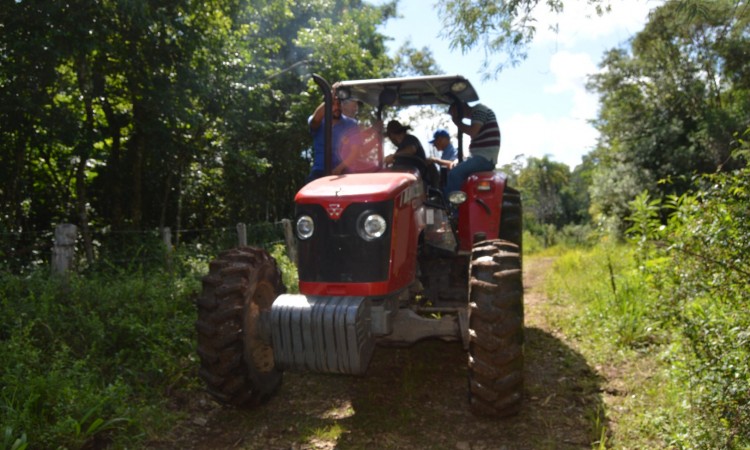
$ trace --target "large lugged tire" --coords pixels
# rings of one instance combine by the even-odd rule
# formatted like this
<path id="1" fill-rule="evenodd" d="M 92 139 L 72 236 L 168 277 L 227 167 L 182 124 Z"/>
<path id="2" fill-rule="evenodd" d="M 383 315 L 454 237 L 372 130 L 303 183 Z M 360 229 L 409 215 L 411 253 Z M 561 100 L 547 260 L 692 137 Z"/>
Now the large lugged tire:
<path id="1" fill-rule="evenodd" d="M 503 417 L 520 412 L 523 394 L 523 324 L 524 320 L 521 258 L 518 245 L 507 241 L 493 240 L 476 243 L 473 249 L 470 270 L 470 304 L 469 385 L 471 410 L 476 415 Z"/>
<path id="2" fill-rule="evenodd" d="M 521 195 L 519 191 L 509 186 L 506 186 L 503 195 L 500 226 L 498 237 L 503 240 L 509 241 L 515 244 L 519 247 L 519 253 L 522 249 L 522 210 Z"/>
<path id="3" fill-rule="evenodd" d="M 210 263 L 209 274 L 203 278 L 203 290 L 198 302 L 198 318 L 196 325 L 198 336 L 198 352 L 201 362 L 199 374 L 206 384 L 209 392 L 222 403 L 245 407 L 254 406 L 267 400 L 279 387 L 283 373 L 276 368 L 271 344 L 269 327 L 264 324 L 270 316 L 272 303 L 284 290 L 279 270 L 274 259 L 264 250 L 248 247 L 226 250 Z"/>

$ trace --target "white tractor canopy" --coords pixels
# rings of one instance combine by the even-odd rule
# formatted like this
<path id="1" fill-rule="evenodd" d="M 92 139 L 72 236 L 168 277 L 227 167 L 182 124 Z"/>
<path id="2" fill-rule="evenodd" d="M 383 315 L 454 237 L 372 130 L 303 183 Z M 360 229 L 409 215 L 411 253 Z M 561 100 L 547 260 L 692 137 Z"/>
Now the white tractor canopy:
<path id="1" fill-rule="evenodd" d="M 379 108 L 384 106 L 395 107 L 402 107 L 418 105 L 450 104 L 458 100 L 465 102 L 473 102 L 479 100 L 477 93 L 469 81 L 461 75 L 437 75 L 433 76 L 427 76 L 341 81 L 334 85 L 335 95 L 341 100 L 354 99 Z"/>

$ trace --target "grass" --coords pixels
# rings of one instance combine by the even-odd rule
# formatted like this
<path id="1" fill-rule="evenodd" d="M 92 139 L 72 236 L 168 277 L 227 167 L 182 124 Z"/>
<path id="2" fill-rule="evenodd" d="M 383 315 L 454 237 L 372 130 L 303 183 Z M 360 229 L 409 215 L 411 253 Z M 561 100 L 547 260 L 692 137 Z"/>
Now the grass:
<path id="1" fill-rule="evenodd" d="M 546 281 L 545 288 L 551 302 L 544 307 L 546 316 L 554 328 L 562 332 L 607 381 L 604 390 L 606 422 L 601 421 L 598 414 L 591 417 L 593 431 L 599 434 L 599 448 L 676 448 L 682 432 L 691 425 L 692 420 L 684 400 L 688 393 L 676 367 L 685 357 L 679 334 L 664 324 L 659 318 L 663 316 L 664 305 L 646 280 L 645 268 L 639 264 L 631 246 L 603 245 L 590 249 L 568 249 L 557 258 L 552 272 Z"/>
<path id="2" fill-rule="evenodd" d="M 730 306 L 697 297 L 682 314 L 683 323 L 672 320 L 677 303 L 668 295 L 674 288 L 662 273 L 671 261 L 667 258 L 644 260 L 630 246 L 605 244 L 585 249 L 558 246 L 542 249 L 524 258 L 555 257 L 555 263 L 544 284 L 550 300 L 539 305 L 548 328 L 530 330 L 529 360 L 536 354 L 537 363 L 549 361 L 536 384 L 527 383 L 531 400 L 523 420 L 510 428 L 529 430 L 521 437 L 534 443 L 527 448 L 555 448 L 558 427 L 590 431 L 587 438 L 597 448 L 742 448 L 742 438 L 723 430 L 741 430 L 739 421 L 728 421 L 720 428 L 706 426 L 701 406 L 719 406 L 742 414 L 746 406 L 730 403 L 742 395 L 723 396 L 692 376 L 701 368 L 702 380 L 726 373 L 738 373 L 738 379 L 726 389 L 742 390 L 746 386 L 743 351 L 734 351 L 735 359 L 725 357 L 726 350 L 750 341 L 744 321 L 728 313 Z M 205 262 L 188 258 L 168 271 L 99 272 L 62 279 L 40 272 L 22 276 L 0 274 L 0 420 L 0 450 L 35 448 L 134 448 L 161 435 L 186 417 L 168 404 L 177 397 L 188 398 L 202 389 L 196 375 L 193 299 L 199 289 L 198 275 L 205 272 Z M 308 445 L 337 442 L 344 446 L 360 442 L 396 449 L 408 444 L 483 441 L 482 433 L 495 439 L 496 423 L 478 421 L 468 415 L 465 402 L 465 354 L 458 344 L 423 342 L 409 349 L 379 349 L 366 378 L 288 374 L 282 390 L 288 389 L 289 410 L 278 404 L 266 427 L 251 431 L 262 443 L 266 437 Z M 702 369 L 686 338 L 686 332 L 720 335 L 697 349 L 716 363 Z M 293 292 L 296 284 L 289 261 L 277 249 L 273 251 Z M 265 408 L 247 414 L 249 431 L 275 409 Z M 557 414 L 572 402 L 584 402 L 578 417 Z M 470 423 L 457 431 L 439 424 Z M 557 383 L 550 396 L 546 386 Z M 678 328 L 688 322 L 690 330 Z"/>
<path id="3" fill-rule="evenodd" d="M 162 272 L 93 274 L 63 278 L 51 277 L 40 271 L 25 277 L 0 274 L 0 358 L 4 366 L 0 374 L 0 421 L 4 426 L 3 449 L 22 447 L 25 442 L 29 448 L 72 448 L 114 446 L 130 446 L 171 426 L 181 415 L 169 412 L 166 406 L 169 391 L 193 388 L 196 364 L 192 334 L 195 312 L 191 299 L 199 284 L 192 274 L 181 276 Z"/>

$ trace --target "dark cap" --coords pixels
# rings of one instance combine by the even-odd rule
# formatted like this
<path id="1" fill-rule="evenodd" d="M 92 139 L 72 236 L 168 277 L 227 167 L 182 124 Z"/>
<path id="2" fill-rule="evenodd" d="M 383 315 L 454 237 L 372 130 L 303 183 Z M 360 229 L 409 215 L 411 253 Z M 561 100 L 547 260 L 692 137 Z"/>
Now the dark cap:
<path id="1" fill-rule="evenodd" d="M 399 121 L 395 120 L 391 120 L 387 125 L 386 132 L 389 133 L 399 133 L 411 130 L 411 127 L 402 125 Z"/>
<path id="2" fill-rule="evenodd" d="M 448 131 L 444 129 L 439 129 L 435 131 L 433 135 L 433 139 L 429 142 L 430 144 L 434 143 L 437 138 L 442 137 L 446 137 L 450 138 L 450 135 Z"/>

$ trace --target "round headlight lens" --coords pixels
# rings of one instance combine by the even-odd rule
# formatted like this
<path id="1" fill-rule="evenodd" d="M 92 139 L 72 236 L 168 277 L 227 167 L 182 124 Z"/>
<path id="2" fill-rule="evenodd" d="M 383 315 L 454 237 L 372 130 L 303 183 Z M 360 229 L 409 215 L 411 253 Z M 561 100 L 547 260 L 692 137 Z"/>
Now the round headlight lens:
<path id="1" fill-rule="evenodd" d="M 314 220 L 309 216 L 305 215 L 300 217 L 299 217 L 296 223 L 296 230 L 298 238 L 302 240 L 306 240 L 312 236 L 314 232 Z"/>
<path id="2" fill-rule="evenodd" d="M 381 215 L 369 212 L 365 212 L 360 217 L 358 224 L 358 234 L 365 240 L 370 241 L 379 238 L 385 234 L 387 228 L 387 224 L 385 220 Z"/>
<path id="3" fill-rule="evenodd" d="M 467 194 L 463 191 L 454 191 L 449 193 L 448 198 L 449 202 L 453 205 L 459 205 L 463 203 L 467 200 Z"/>

